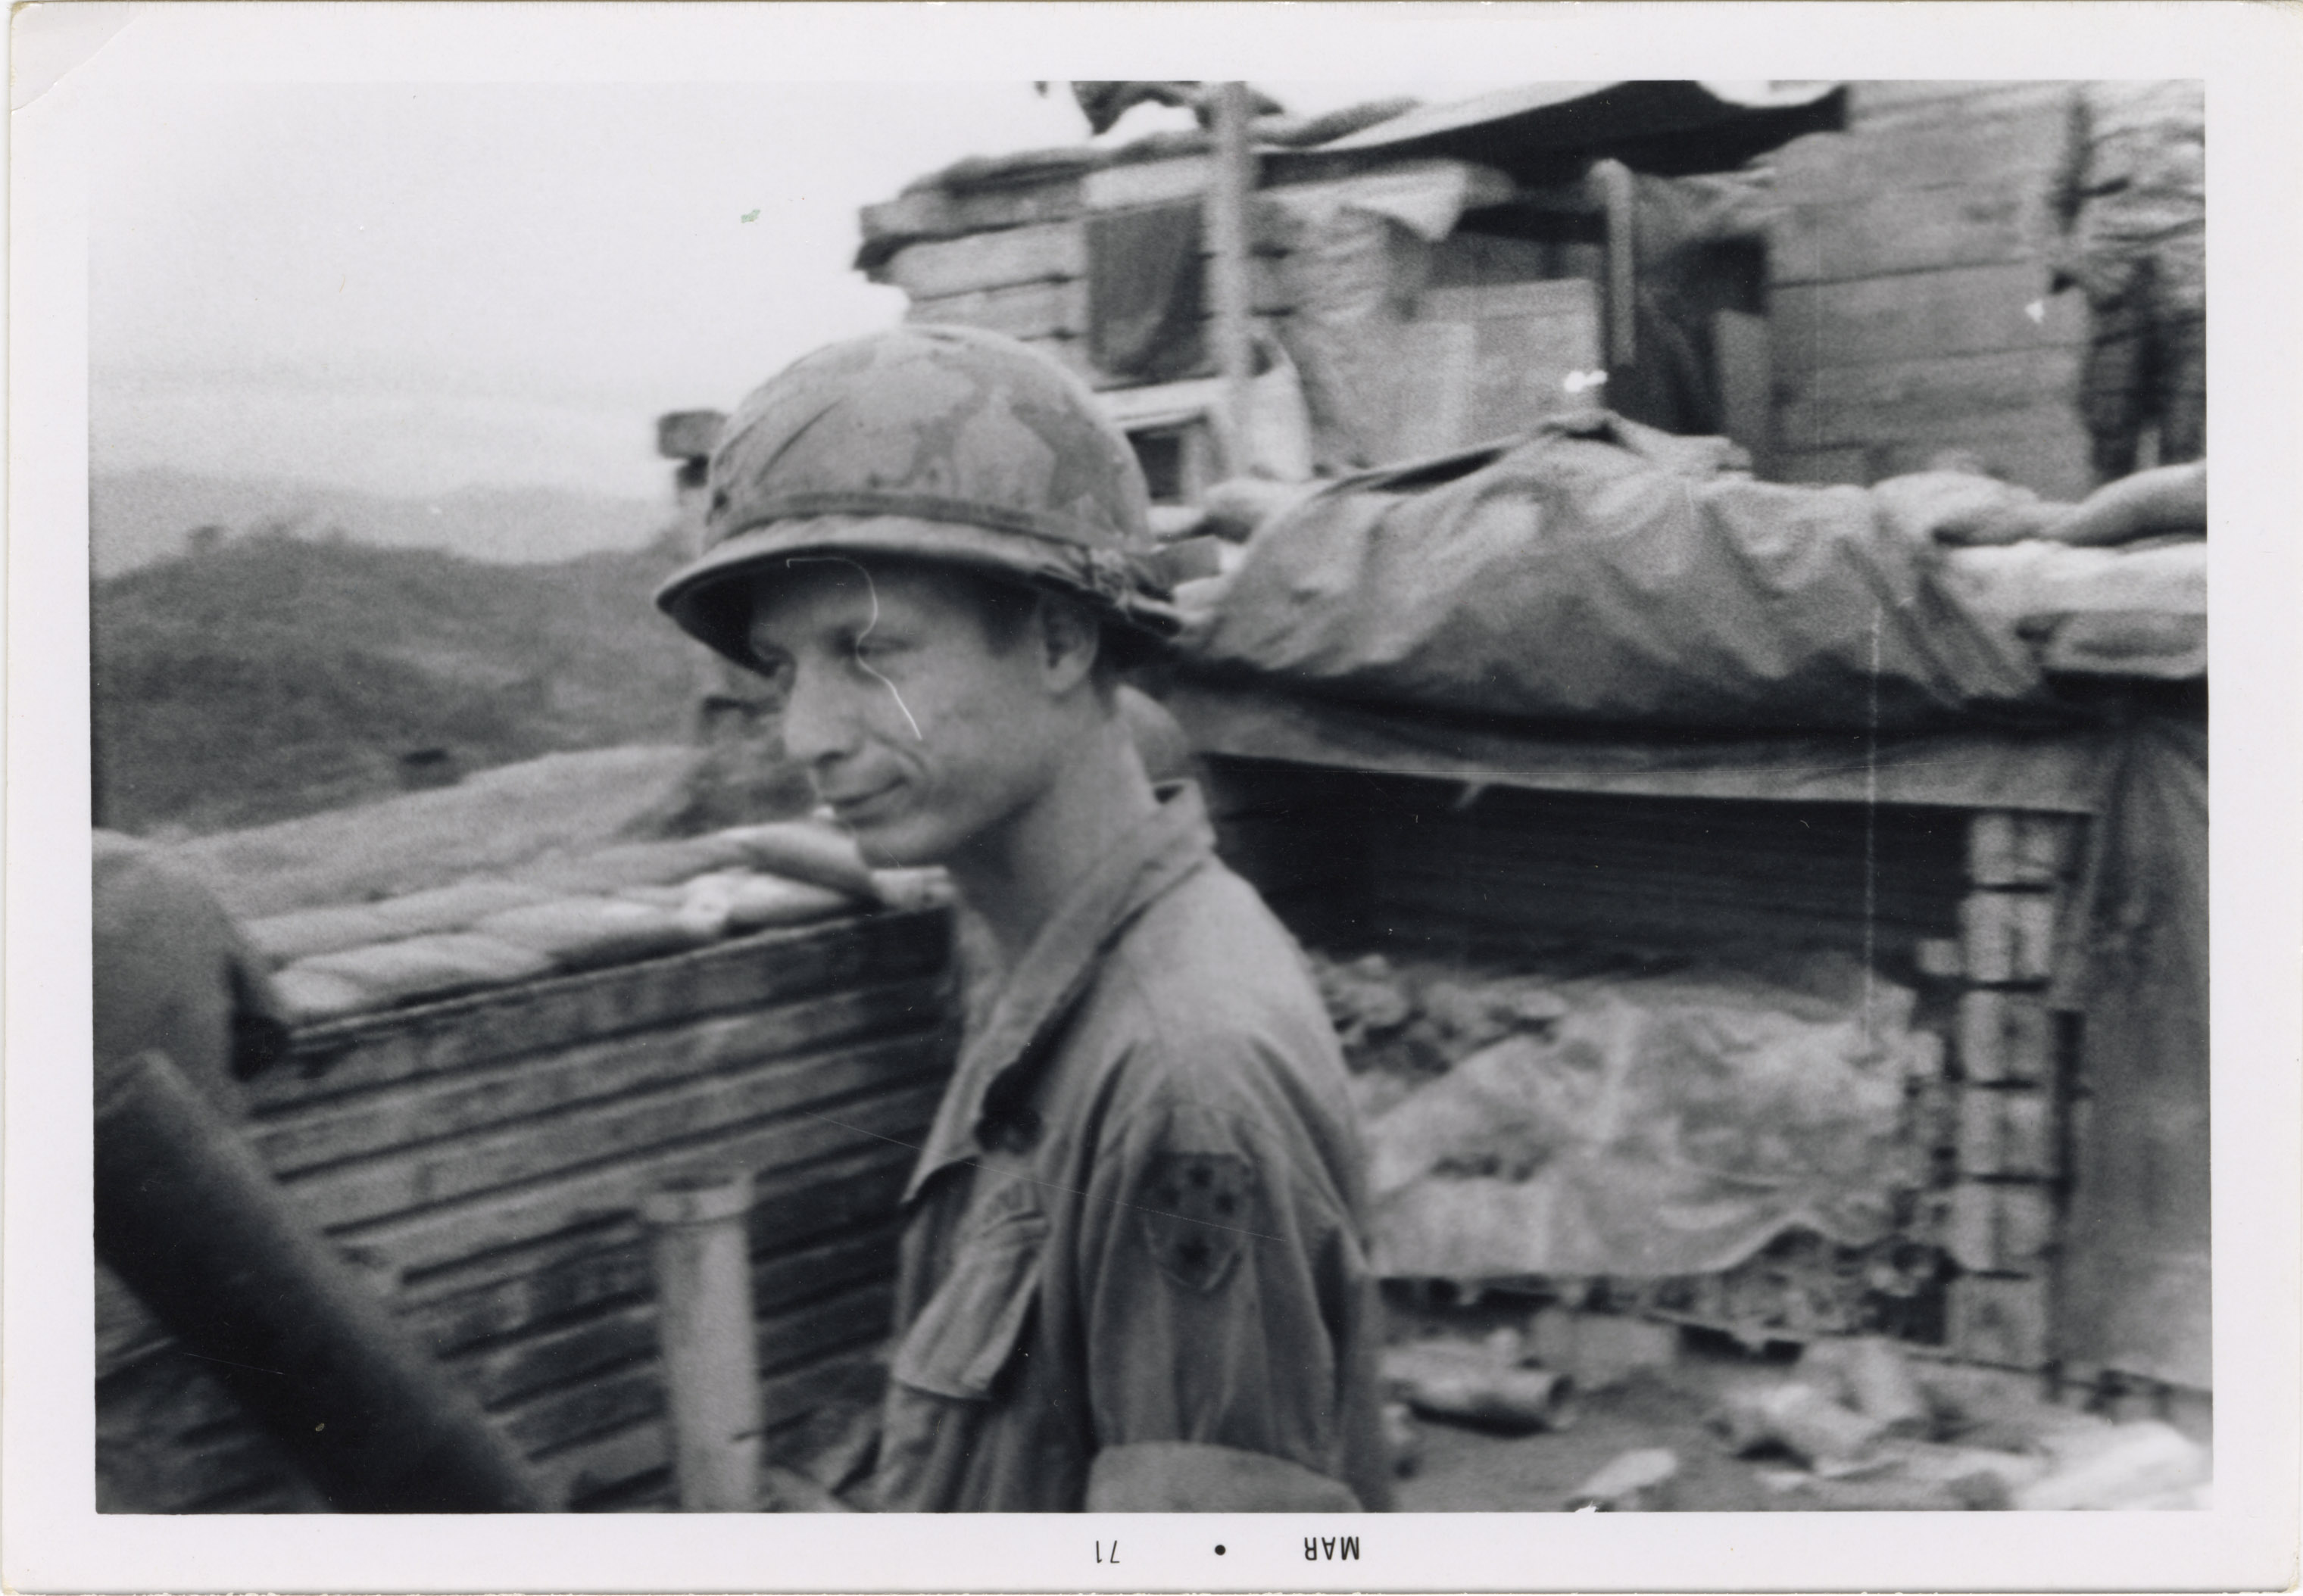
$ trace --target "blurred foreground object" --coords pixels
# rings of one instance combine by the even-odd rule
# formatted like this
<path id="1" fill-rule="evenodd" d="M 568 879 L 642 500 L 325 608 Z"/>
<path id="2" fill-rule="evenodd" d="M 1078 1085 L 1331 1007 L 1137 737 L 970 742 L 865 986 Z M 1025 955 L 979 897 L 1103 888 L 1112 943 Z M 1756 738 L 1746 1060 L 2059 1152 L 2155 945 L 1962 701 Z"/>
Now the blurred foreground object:
<path id="1" fill-rule="evenodd" d="M 95 1220 L 97 1252 L 266 1431 L 291 1453 L 334 1510 L 345 1512 L 502 1512 L 545 1510 L 548 1505 L 519 1454 L 392 1316 L 382 1299 L 305 1220 L 235 1129 L 161 1051 L 147 1050 L 126 1058 L 99 1056 L 95 1123 Z"/>
<path id="2" fill-rule="evenodd" d="M 99 1069 L 152 1049 L 163 1052 L 228 1118 L 240 1118 L 246 1107 L 240 1084 L 284 1055 L 289 1042 L 285 1012 L 266 973 L 266 965 L 209 890 L 154 848 L 101 828 L 93 836 L 93 979 L 95 1048 Z"/>

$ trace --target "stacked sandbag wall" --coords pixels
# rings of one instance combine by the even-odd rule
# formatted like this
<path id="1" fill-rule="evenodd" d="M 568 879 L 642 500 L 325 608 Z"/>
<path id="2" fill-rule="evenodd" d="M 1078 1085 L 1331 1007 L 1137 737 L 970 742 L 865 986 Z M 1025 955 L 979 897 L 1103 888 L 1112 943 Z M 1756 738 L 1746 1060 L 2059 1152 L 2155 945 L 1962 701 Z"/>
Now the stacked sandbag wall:
<path id="1" fill-rule="evenodd" d="M 547 972 L 494 986 L 468 970 L 460 996 L 373 994 L 365 1008 L 300 1026 L 290 1061 L 249 1083 L 249 1136 L 299 1207 L 371 1276 L 405 1323 L 484 1404 L 568 1509 L 663 1508 L 673 1500 L 653 1283 L 638 1207 L 645 1194 L 670 1177 L 751 1172 L 753 1289 L 769 1458 L 789 1458 L 821 1446 L 828 1422 L 874 1398 L 890 1315 L 897 1199 L 952 1057 L 949 919 L 941 908 L 850 908 L 810 924 L 665 943 L 626 940 L 620 959 L 592 958 L 564 936 Z M 280 1454 L 112 1276 L 98 1270 L 98 1501 L 105 1511 L 316 1511 L 322 1504 Z M 334 955 L 347 977 L 434 969 L 485 932 L 426 933 Z M 327 932 L 310 912 L 251 926 L 258 945 Z M 565 913 L 574 897 L 485 916 Z M 613 939 L 629 917 L 593 908 Z M 390 903 L 338 916 L 388 914 Z"/>
<path id="2" fill-rule="evenodd" d="M 1786 216 L 1771 232 L 1769 331 L 1776 412 L 1769 475 L 1789 482 L 1865 483 L 1921 468 L 1941 450 L 1970 450 L 1991 471 L 2054 499 L 2079 499 L 2089 489 L 2086 442 L 2073 406 L 2086 326 L 2079 294 L 2048 295 L 2046 191 L 2063 139 L 2067 84 L 2034 81 L 1858 82 L 1851 87 L 1849 130 L 1795 139 L 1773 158 Z"/>

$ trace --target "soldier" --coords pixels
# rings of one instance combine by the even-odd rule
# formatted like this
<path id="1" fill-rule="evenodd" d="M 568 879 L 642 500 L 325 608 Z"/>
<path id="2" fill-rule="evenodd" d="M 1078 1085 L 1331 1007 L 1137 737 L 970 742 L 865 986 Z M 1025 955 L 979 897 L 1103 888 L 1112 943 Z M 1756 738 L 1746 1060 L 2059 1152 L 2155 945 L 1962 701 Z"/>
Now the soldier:
<path id="1" fill-rule="evenodd" d="M 711 461 L 706 552 L 662 589 L 657 602 L 691 634 L 767 676 L 788 746 L 875 865 L 944 864 L 1005 973 L 996 1001 L 970 1032 L 907 1192 L 895 1350 L 873 1491 L 884 1510 L 1348 1510 L 1388 1506 L 1374 1371 L 1381 1323 L 1365 1252 L 1362 1160 L 1335 1037 L 1292 941 L 1250 887 L 1217 861 L 1199 795 L 1188 783 L 1153 788 L 1118 704 L 1118 671 L 1159 651 L 1178 617 L 1147 565 L 1146 490 L 1130 449 L 1074 378 L 1017 342 L 977 331 L 914 326 L 831 347 L 788 368 L 744 403 Z"/>
<path id="2" fill-rule="evenodd" d="M 2075 286 L 2085 293 L 2089 311 L 2089 346 L 2081 374 L 2079 405 L 2098 484 L 2134 472 L 2143 428 L 2155 423 L 2160 466 L 2198 460 L 2206 452 L 2204 86 L 2198 80 L 2122 80 L 2087 83 L 2071 94 L 2063 153 L 2047 198 L 2057 232 L 2050 251 L 2050 292 Z"/>

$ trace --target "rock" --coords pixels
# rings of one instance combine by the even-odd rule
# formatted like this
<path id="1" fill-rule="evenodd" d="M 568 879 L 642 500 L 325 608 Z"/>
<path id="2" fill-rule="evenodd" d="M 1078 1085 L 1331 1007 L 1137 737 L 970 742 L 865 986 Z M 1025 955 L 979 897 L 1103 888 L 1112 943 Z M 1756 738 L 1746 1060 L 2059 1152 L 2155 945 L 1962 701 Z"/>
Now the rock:
<path id="1" fill-rule="evenodd" d="M 1678 1457 L 1670 1449 L 1641 1449 L 1622 1454 L 1589 1478 L 1568 1497 L 1565 1506 L 1568 1511 L 1652 1511 L 1668 1508 L 1669 1486 L 1678 1473 Z"/>
<path id="2" fill-rule="evenodd" d="M 2016 1492 L 2016 1507 L 2027 1510 L 2114 1509 L 2162 1499 L 2207 1483 L 2212 1468 L 2208 1451 L 2162 1422 L 2147 1421 L 2112 1427 L 2107 1433 L 2086 1435 L 2074 1432 L 2049 1442 L 2056 1456 L 2056 1466 L 2045 1477 Z"/>
<path id="3" fill-rule="evenodd" d="M 1502 1361 L 1489 1348 L 1436 1342 L 1426 1342 L 1388 1349 L 1382 1362 L 1382 1379 L 1420 1415 L 1525 1431 L 1567 1429 L 1574 1421 L 1571 1382 L 1565 1375 Z"/>
<path id="4" fill-rule="evenodd" d="M 1742 1454 L 1771 1444 L 1780 1446 L 1810 1465 L 1853 1462 L 1863 1457 L 1880 1436 L 1883 1428 L 1877 1422 L 1845 1407 L 1812 1385 L 1795 1382 L 1779 1385 L 1748 1388 L 1728 1393 L 1714 1422 L 1724 1430 L 1732 1449 Z"/>
<path id="5" fill-rule="evenodd" d="M 1926 1435 L 1931 1424 L 1930 1409 L 1898 1348 L 1882 1337 L 1820 1340 L 1809 1345 L 1797 1365 L 1800 1376 L 1880 1425 L 1883 1433 L 1907 1436 Z"/>
<path id="6" fill-rule="evenodd" d="M 1424 1441 L 1421 1429 L 1414 1424 L 1409 1407 L 1404 1402 L 1386 1402 L 1381 1408 L 1381 1426 L 1387 1451 L 1394 1474 L 1404 1478 L 1414 1474 L 1421 1467 Z"/>
<path id="7" fill-rule="evenodd" d="M 1569 1373 L 1579 1390 L 1590 1391 L 1618 1384 L 1638 1371 L 1670 1367 L 1678 1358 L 1679 1334 L 1677 1327 L 1629 1315 L 1579 1312 L 1555 1306 L 1539 1312 L 1531 1326 L 1535 1357 L 1545 1365 Z"/>

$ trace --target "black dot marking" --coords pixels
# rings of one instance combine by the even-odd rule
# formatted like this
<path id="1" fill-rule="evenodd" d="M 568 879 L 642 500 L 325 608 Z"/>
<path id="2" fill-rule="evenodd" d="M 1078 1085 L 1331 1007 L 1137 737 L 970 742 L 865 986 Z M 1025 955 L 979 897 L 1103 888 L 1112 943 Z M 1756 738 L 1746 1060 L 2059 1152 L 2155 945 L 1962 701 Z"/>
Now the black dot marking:
<path id="1" fill-rule="evenodd" d="M 1214 1206 L 1219 1214 L 1227 1217 L 1233 1215 L 1236 1207 L 1236 1200 L 1230 1194 L 1220 1194 L 1214 1200 Z"/>
<path id="2" fill-rule="evenodd" d="M 1211 1172 L 1203 1163 L 1193 1166 L 1190 1176 L 1191 1183 L 1196 1188 L 1206 1188 L 1211 1184 L 1212 1177 Z"/>
<path id="3" fill-rule="evenodd" d="M 1226 1555 L 1226 1550 L 1225 1546 L 1219 1543 L 1215 1546 L 1214 1550 L 1215 1555 L 1221 1556 Z"/>

